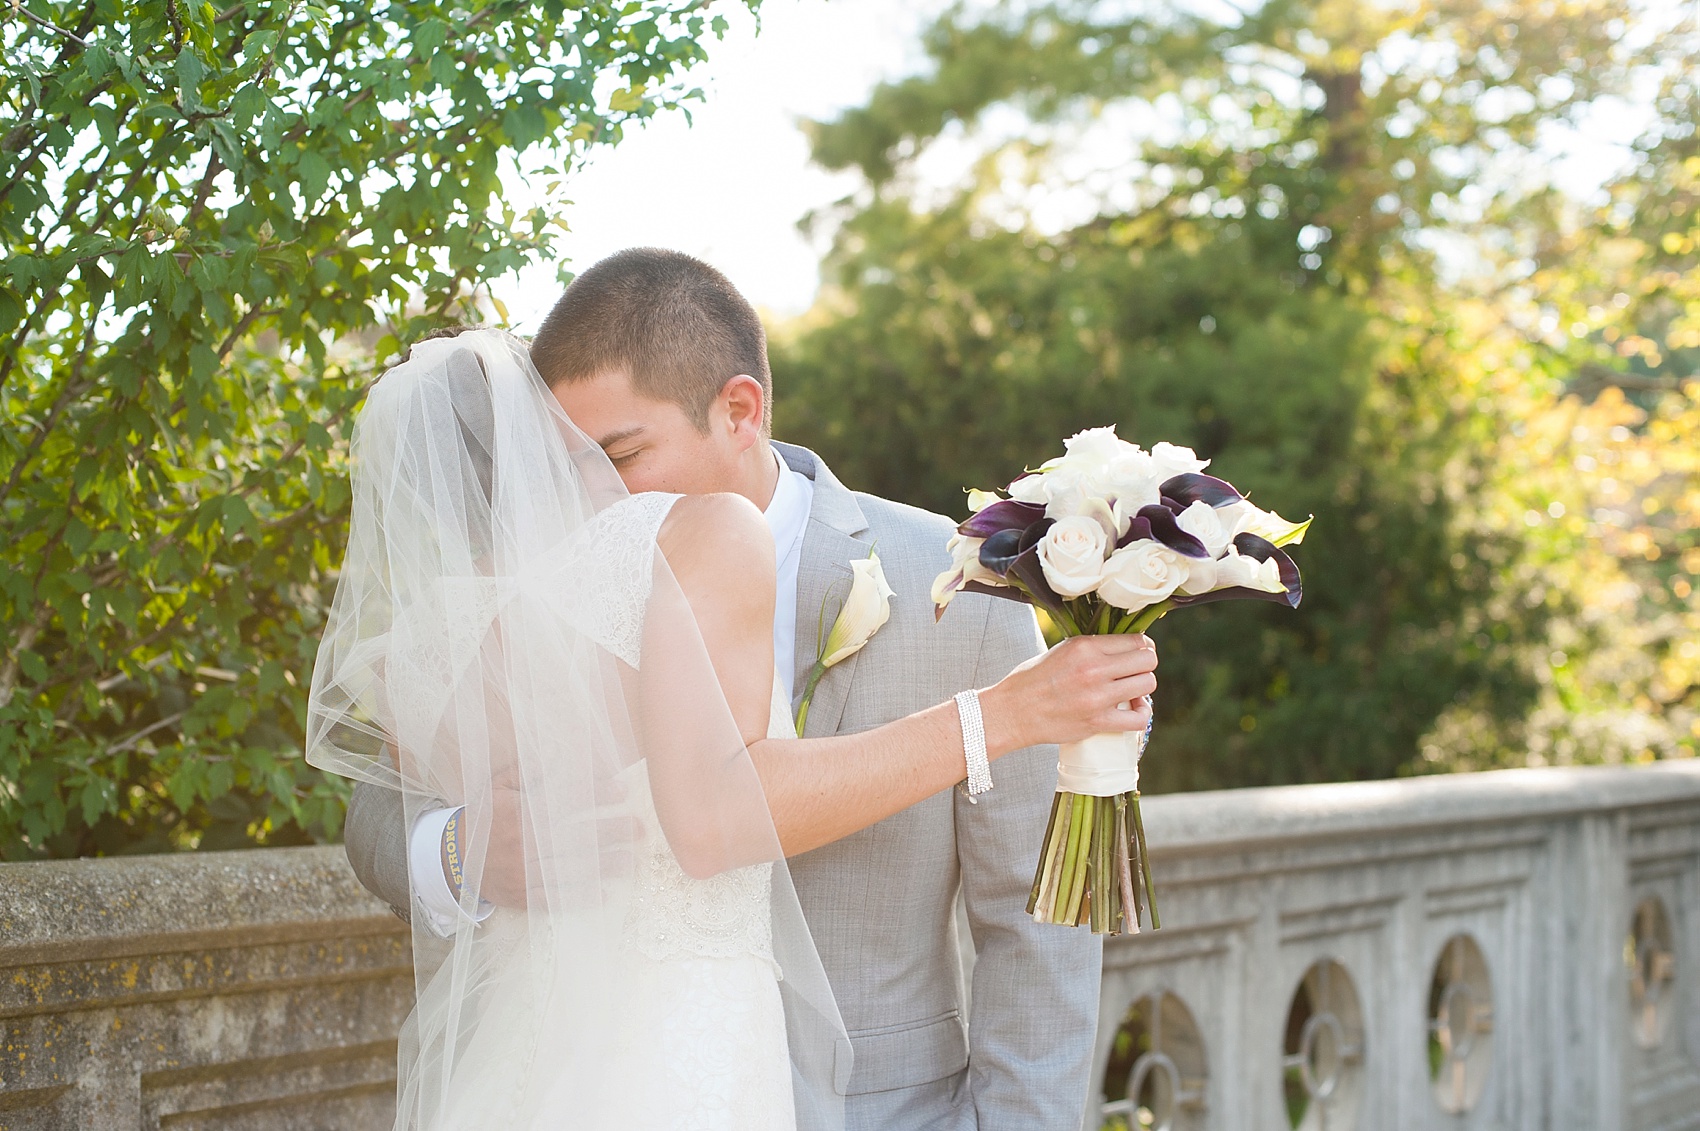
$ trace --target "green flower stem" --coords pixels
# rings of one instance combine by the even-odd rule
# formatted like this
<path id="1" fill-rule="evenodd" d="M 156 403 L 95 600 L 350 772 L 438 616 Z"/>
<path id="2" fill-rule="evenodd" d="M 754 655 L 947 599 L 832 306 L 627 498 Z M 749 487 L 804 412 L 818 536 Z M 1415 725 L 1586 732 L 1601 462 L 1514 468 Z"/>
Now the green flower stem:
<path id="1" fill-rule="evenodd" d="M 1086 874 L 1090 856 L 1092 822 L 1095 798 L 1083 795 L 1076 797 L 1072 831 L 1078 829 L 1079 844 L 1074 856 L 1074 865 L 1069 880 L 1067 905 L 1064 912 L 1063 921 L 1073 927 L 1081 924 L 1081 911 L 1086 892 Z M 1070 845 L 1073 852 L 1076 846 Z"/>
<path id="2" fill-rule="evenodd" d="M 1153 930 L 1160 930 L 1160 922 L 1152 883 L 1150 866 L 1139 802 L 1139 791 L 1133 791 L 1130 795 L 1134 829 L 1138 844 L 1146 898 L 1149 907 Z"/>
<path id="3" fill-rule="evenodd" d="M 812 699 L 820 680 L 828 669 L 823 658 L 816 662 L 807 681 L 796 715 L 795 728 L 798 736 L 802 737 Z"/>
<path id="4" fill-rule="evenodd" d="M 1056 829 L 1056 851 L 1047 872 L 1044 886 L 1041 892 L 1039 906 L 1044 922 L 1057 923 L 1056 909 L 1066 870 L 1065 865 L 1072 808 L 1072 795 L 1060 794 L 1061 800 Z"/>
<path id="5" fill-rule="evenodd" d="M 1057 817 L 1064 794 L 1058 793 L 1053 795 L 1053 804 L 1047 826 L 1045 847 L 1037 867 L 1027 908 L 1028 914 L 1033 915 L 1038 907 L 1043 883 L 1050 872 L 1059 844 L 1061 834 L 1058 829 Z"/>
<path id="6" fill-rule="evenodd" d="M 1056 922 L 1069 923 L 1068 911 L 1070 906 L 1075 902 L 1075 874 L 1084 836 L 1083 819 L 1086 799 L 1082 796 L 1070 794 L 1069 832 L 1065 844 L 1064 864 L 1060 876 L 1055 905 Z"/>
<path id="7" fill-rule="evenodd" d="M 1173 608 L 1172 602 L 1166 600 L 1155 605 L 1150 606 L 1136 613 L 1129 613 L 1123 616 L 1109 632 L 1113 634 L 1143 633 L 1154 623 Z"/>
<path id="8" fill-rule="evenodd" d="M 1116 887 L 1112 869 L 1113 836 L 1111 832 L 1114 816 L 1114 807 L 1110 798 L 1097 799 L 1095 807 L 1094 865 L 1091 898 L 1091 912 L 1092 928 L 1095 933 L 1108 933 L 1111 927 L 1109 915 L 1112 903 L 1112 894 Z"/>
<path id="9" fill-rule="evenodd" d="M 1072 871 L 1069 854 L 1073 846 L 1071 842 L 1074 795 L 1064 793 L 1059 813 L 1059 844 L 1056 861 L 1045 892 L 1041 896 L 1042 904 L 1046 909 L 1049 922 L 1060 923 L 1059 909 L 1066 906 L 1066 895 L 1067 879 Z"/>
<path id="10" fill-rule="evenodd" d="M 1125 928 L 1130 933 L 1137 933 L 1139 929 L 1138 906 L 1132 874 L 1132 855 L 1128 841 L 1129 834 L 1127 804 L 1127 795 L 1123 794 L 1116 797 L 1116 825 L 1114 834 L 1117 857 L 1117 873 L 1120 913 L 1117 919 L 1118 930 Z"/>
<path id="11" fill-rule="evenodd" d="M 1133 896 L 1132 915 L 1136 931 L 1144 909 L 1144 893 L 1140 854 L 1132 823 L 1132 793 L 1123 796 L 1130 802 L 1129 819 L 1123 830 L 1123 835 L 1130 861 L 1130 880 Z"/>

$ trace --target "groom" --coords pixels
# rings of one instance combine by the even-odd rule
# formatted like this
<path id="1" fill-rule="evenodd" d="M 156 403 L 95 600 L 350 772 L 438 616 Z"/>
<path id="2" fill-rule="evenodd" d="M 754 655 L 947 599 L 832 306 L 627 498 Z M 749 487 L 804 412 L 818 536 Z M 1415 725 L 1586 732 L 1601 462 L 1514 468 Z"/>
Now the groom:
<path id="1" fill-rule="evenodd" d="M 948 564 L 949 520 L 844 487 L 814 452 L 769 440 L 772 391 L 763 330 L 755 311 L 718 271 L 680 252 L 635 248 L 605 259 L 575 279 L 533 340 L 532 361 L 574 422 L 604 448 L 630 491 L 739 492 L 765 511 L 775 538 L 778 572 L 774 643 L 779 676 L 794 706 L 851 575 L 850 565 L 876 547 L 894 593 L 890 619 L 861 651 L 828 671 L 814 694 L 804 738 L 868 730 L 996 681 L 1043 648 L 1032 612 L 1012 602 L 964 594 L 935 626 L 930 583 Z M 1035 924 L 1024 910 L 1055 784 L 1055 747 L 1036 747 L 1004 757 L 994 767 L 995 788 L 972 804 L 960 789 L 947 790 L 869 827 L 788 860 L 791 874 L 851 1040 L 854 1067 L 843 1085 L 849 1131 L 1074 1131 L 1083 1125 L 1097 1017 L 1101 945 L 1089 932 Z M 362 783 L 355 791 L 345 830 L 348 856 L 363 884 L 400 910 L 405 907 L 441 933 L 461 913 L 439 863 L 446 814 L 426 814 L 405 830 L 399 793 Z M 957 933 L 960 892 L 976 956 L 967 988 Z"/>

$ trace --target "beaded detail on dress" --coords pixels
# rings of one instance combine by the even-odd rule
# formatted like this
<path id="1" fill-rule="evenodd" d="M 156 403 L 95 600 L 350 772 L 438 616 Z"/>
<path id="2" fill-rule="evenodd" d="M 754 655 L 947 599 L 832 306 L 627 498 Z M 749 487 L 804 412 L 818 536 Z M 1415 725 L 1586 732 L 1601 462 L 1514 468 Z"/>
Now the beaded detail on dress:
<path id="1" fill-rule="evenodd" d="M 644 767 L 633 767 L 628 797 L 645 830 L 645 848 L 638 860 L 632 903 L 625 927 L 637 951 L 656 962 L 680 958 L 753 956 L 773 960 L 771 916 L 771 863 L 730 870 L 704 879 L 694 879 L 682 870 L 666 841 L 653 806 Z"/>

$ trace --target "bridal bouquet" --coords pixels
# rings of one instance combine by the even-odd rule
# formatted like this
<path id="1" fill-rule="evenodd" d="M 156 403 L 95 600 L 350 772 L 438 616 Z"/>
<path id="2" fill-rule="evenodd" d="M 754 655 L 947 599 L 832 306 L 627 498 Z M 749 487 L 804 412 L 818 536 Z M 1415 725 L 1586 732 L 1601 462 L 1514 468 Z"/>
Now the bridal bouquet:
<path id="1" fill-rule="evenodd" d="M 1296 607 L 1302 595 L 1298 568 L 1280 547 L 1300 542 L 1310 522 L 1293 523 L 1255 506 L 1229 483 L 1208 475 L 1192 450 L 1162 442 L 1147 452 L 1106 427 L 1084 431 L 1066 441 L 1066 454 L 1015 480 L 1005 494 L 970 490 L 970 516 L 950 541 L 953 563 L 935 582 L 932 596 L 940 617 L 957 592 L 979 592 L 1030 603 L 1044 610 L 1065 636 L 1138 633 L 1175 608 L 1234 598 L 1270 600 Z M 1104 734 L 1061 746 L 1058 787 L 1027 910 L 1038 922 L 1091 926 L 1095 933 L 1137 932 L 1146 906 L 1154 929 L 1159 927 L 1139 806 L 1138 768 L 1148 732 Z"/>

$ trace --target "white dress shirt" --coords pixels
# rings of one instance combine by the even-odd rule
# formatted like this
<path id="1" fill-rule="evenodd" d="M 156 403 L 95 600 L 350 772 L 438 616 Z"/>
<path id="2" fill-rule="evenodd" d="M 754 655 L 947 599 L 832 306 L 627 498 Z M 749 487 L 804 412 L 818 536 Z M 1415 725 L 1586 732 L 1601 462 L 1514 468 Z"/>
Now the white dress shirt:
<path id="1" fill-rule="evenodd" d="M 774 449 L 778 477 L 774 493 L 764 513 L 774 539 L 776 559 L 776 587 L 773 644 L 777 676 L 789 703 L 794 696 L 797 583 L 802 546 L 813 499 L 814 484 L 810 478 L 790 468 Z M 464 913 L 444 875 L 441 859 L 443 834 L 455 808 L 426 810 L 416 818 L 409 837 L 409 868 L 416 900 L 430 929 L 440 937 L 452 935 L 455 920 Z M 489 913 L 490 905 L 482 904 L 476 919 L 481 922 Z"/>

